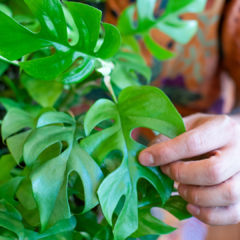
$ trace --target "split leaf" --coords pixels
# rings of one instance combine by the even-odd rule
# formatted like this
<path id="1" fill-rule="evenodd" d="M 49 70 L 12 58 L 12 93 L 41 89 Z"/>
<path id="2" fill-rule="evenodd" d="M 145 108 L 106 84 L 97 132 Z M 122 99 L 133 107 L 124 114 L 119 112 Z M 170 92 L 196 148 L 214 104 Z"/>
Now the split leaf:
<path id="1" fill-rule="evenodd" d="M 13 19 L 0 11 L 0 30 L 2 34 L 0 41 L 0 55 L 10 60 L 16 60 L 27 54 L 32 53 L 46 47 L 54 47 L 55 51 L 51 56 L 23 62 L 20 63 L 21 68 L 25 70 L 28 74 L 33 76 L 38 79 L 47 80 L 56 80 L 66 84 L 70 84 L 82 81 L 93 72 L 95 68 L 95 64 L 98 58 L 107 59 L 113 56 L 118 50 L 121 42 L 121 38 L 117 28 L 112 25 L 104 23 L 102 25 L 105 31 L 105 35 L 103 43 L 97 53 L 94 50 L 99 38 L 99 34 L 101 17 L 101 11 L 87 5 L 73 2 L 65 2 L 71 14 L 78 29 L 79 35 L 79 41 L 72 47 L 68 41 L 67 25 L 63 10 L 62 5 L 60 0 L 24 0 L 32 12 L 37 18 L 41 26 L 41 31 L 37 33 L 32 32 L 18 23 Z M 76 60 L 78 64 L 75 66 Z"/>
<path id="2" fill-rule="evenodd" d="M 111 79 L 112 83 L 118 87 L 118 88 L 123 89 L 127 87 L 136 85 L 140 85 L 140 83 L 136 74 L 136 73 L 142 75 L 146 80 L 148 84 L 151 78 L 151 70 L 146 64 L 144 60 L 140 55 L 132 53 L 124 52 L 118 52 L 112 59 L 112 60 L 114 64 L 115 65 L 111 75 Z"/>
<path id="3" fill-rule="evenodd" d="M 119 95 L 118 103 L 116 104 L 109 100 L 101 99 L 94 104 L 86 115 L 84 122 L 85 131 L 88 137 L 80 143 L 97 162 L 101 164 L 107 155 L 114 150 L 119 150 L 123 156 L 121 165 L 113 172 L 104 179 L 98 190 L 98 194 L 103 213 L 110 225 L 112 225 L 112 221 L 113 213 L 120 199 L 125 195 L 125 202 L 116 222 L 114 228 L 114 240 L 121 240 L 125 239 L 138 229 L 138 201 L 137 184 L 140 178 L 145 179 L 151 183 L 160 195 L 162 203 L 162 205 L 167 201 L 171 194 L 173 185 L 173 181 L 161 172 L 159 168 L 147 167 L 140 165 L 137 159 L 138 153 L 146 147 L 134 141 L 131 137 L 132 130 L 139 127 L 149 128 L 159 132 L 171 138 L 173 138 L 186 131 L 181 117 L 165 94 L 160 90 L 154 87 L 135 87 L 125 88 Z M 91 135 L 90 134 L 95 126 L 99 123 L 109 119 L 115 122 L 113 126 Z"/>
<path id="4" fill-rule="evenodd" d="M 80 147 L 78 140 L 84 138 L 84 134 L 82 130 L 77 127 L 75 119 L 67 114 L 59 112 L 47 112 L 40 117 L 38 121 L 37 128 L 29 136 L 24 146 L 24 160 L 27 166 L 33 170 L 29 176 L 32 182 L 33 192 L 34 197 L 40 212 L 41 227 L 42 231 L 48 227 L 53 225 L 59 221 L 71 217 L 70 207 L 69 207 L 67 190 L 69 173 L 75 172 L 81 177 L 84 189 L 85 205 L 82 212 L 90 211 L 89 210 L 98 204 L 98 199 L 96 193 L 99 186 L 103 178 L 103 175 L 100 168 L 84 149 Z M 38 157 L 48 148 L 57 143 L 62 141 L 67 143 L 67 148 L 60 154 L 56 157 L 52 158 L 35 168 L 34 165 Z"/>
<path id="5" fill-rule="evenodd" d="M 137 3 L 131 5 L 126 9 L 124 10 L 119 19 L 118 24 L 118 28 L 123 36 L 140 35 L 145 43 L 149 51 L 156 57 L 161 60 L 169 59 L 175 55 L 175 54 L 157 44 L 151 35 L 151 29 L 157 29 L 163 32 L 169 36 L 176 41 L 182 44 L 186 44 L 193 37 L 197 31 L 198 23 L 194 20 L 183 20 L 180 18 L 182 14 L 187 13 L 197 13 L 201 12 L 204 8 L 206 4 L 207 0 L 183 0 L 179 1 L 173 0 L 169 0 L 165 11 L 159 18 L 155 18 L 154 11 L 157 0 L 137 0 Z M 137 20 L 137 24 L 134 19 L 134 14 L 137 9 L 138 22 Z"/>

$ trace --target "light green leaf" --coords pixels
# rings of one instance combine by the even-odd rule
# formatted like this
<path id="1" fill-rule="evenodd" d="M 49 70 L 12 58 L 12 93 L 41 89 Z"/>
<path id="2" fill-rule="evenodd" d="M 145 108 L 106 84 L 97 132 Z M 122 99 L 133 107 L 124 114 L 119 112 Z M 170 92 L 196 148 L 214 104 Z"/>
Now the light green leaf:
<path id="1" fill-rule="evenodd" d="M 69 173 L 76 172 L 82 179 L 84 190 L 85 204 L 83 212 L 89 211 L 92 208 L 98 204 L 96 192 L 103 177 L 102 173 L 99 166 L 94 161 L 78 143 L 78 140 L 84 137 L 83 132 L 76 127 L 75 119 L 64 113 L 58 112 L 49 112 L 44 114 L 39 118 L 37 128 L 29 136 L 24 147 L 24 161 L 29 168 L 33 167 L 36 160 L 43 151 L 54 144 L 63 141 L 69 145 L 61 154 L 54 158 L 52 158 L 33 170 L 30 176 L 32 182 L 34 198 L 39 209 L 41 222 L 41 229 L 43 230 L 61 220 L 71 217 L 70 206 L 69 208 L 67 189 Z M 48 126 L 46 125 L 58 124 L 53 126 Z M 62 125 L 67 123 L 67 126 Z"/>
<path id="2" fill-rule="evenodd" d="M 20 58 L 25 55 L 47 47 L 54 47 L 56 51 L 52 56 L 41 58 L 20 63 L 21 68 L 27 73 L 38 79 L 47 80 L 56 80 L 66 84 L 70 84 L 82 81 L 93 72 L 97 58 L 107 59 L 113 56 L 119 48 L 121 41 L 120 35 L 116 27 L 106 23 L 103 23 L 105 34 L 104 42 L 98 51 L 94 53 L 94 49 L 98 41 L 101 17 L 101 12 L 87 5 L 73 2 L 65 2 L 68 8 L 71 13 L 78 30 L 80 36 L 78 42 L 72 47 L 68 41 L 67 26 L 60 0 L 25 0 L 29 8 L 37 18 L 41 25 L 41 31 L 37 34 L 30 31 L 2 12 L 0 10 L 0 30 L 2 34 L 0 41 L 0 55 L 10 60 L 15 60 Z M 82 60 L 75 66 L 74 64 L 77 60 Z"/>
<path id="3" fill-rule="evenodd" d="M 180 19 L 180 16 L 185 13 L 197 13 L 202 12 L 206 4 L 207 0 L 185 0 L 179 1 L 173 0 L 169 0 L 166 8 L 164 13 L 160 17 L 156 19 L 154 16 L 154 11 L 157 0 L 137 0 L 137 3 L 131 5 L 126 9 L 123 12 L 119 18 L 118 24 L 118 28 L 124 37 L 128 37 L 132 35 L 138 35 L 142 36 L 145 43 L 150 52 L 157 58 L 161 60 L 165 60 L 170 58 L 174 56 L 174 54 L 168 50 L 161 47 L 152 39 L 151 34 L 151 29 L 157 29 L 163 32 L 172 38 L 176 41 L 182 44 L 186 44 L 197 32 L 198 24 L 196 20 L 184 20 Z M 137 10 L 138 21 L 137 24 L 134 22 L 134 18 L 135 10 Z"/>
<path id="4" fill-rule="evenodd" d="M 8 154 L 3 156 L 2 156 L 0 160 L 0 185 L 4 183 L 8 182 L 8 180 L 12 179 L 12 175 L 11 177 L 10 172 L 16 165 L 16 163 L 11 155 L 12 154 Z"/>
<path id="5" fill-rule="evenodd" d="M 127 87 L 136 85 L 140 85 L 138 78 L 135 73 L 138 73 L 145 77 L 145 78 L 149 84 L 151 77 L 151 70 L 146 64 L 144 60 L 140 55 L 132 53 L 124 52 L 118 52 L 112 59 L 112 60 L 115 65 L 111 75 L 111 80 L 115 85 L 121 89 L 123 89 Z"/>
<path id="6" fill-rule="evenodd" d="M 33 117 L 25 111 L 21 109 L 15 108 L 11 108 L 8 112 L 6 116 L 4 118 L 3 122 L 1 126 L 2 134 L 2 138 L 4 142 L 7 138 L 23 129 L 28 128 L 32 129 L 35 127 L 35 123 Z"/>
<path id="7" fill-rule="evenodd" d="M 18 200 L 26 210 L 32 210 L 36 208 L 37 207 L 35 201 L 33 197 L 32 188 L 31 182 L 29 178 L 25 178 L 20 184 L 16 192 L 16 196 Z"/>
<path id="8" fill-rule="evenodd" d="M 6 182 L 1 185 L 0 186 L 0 199 L 4 199 L 8 202 L 14 206 L 18 205 L 18 203 L 19 202 L 15 201 L 14 197 L 19 186 L 21 182 L 24 178 L 25 177 L 15 177 Z"/>
<path id="9" fill-rule="evenodd" d="M 12 11 L 11 10 L 7 5 L 0 3 L 0 11 L 4 12 L 5 14 L 11 17 L 12 15 Z"/>
<path id="10" fill-rule="evenodd" d="M 38 103 L 43 107 L 52 107 L 60 96 L 62 92 L 63 88 L 63 86 L 61 83 L 54 81 L 43 82 L 43 81 L 30 76 L 26 74 L 22 74 L 21 79 L 21 81 L 24 86 L 27 90 L 30 96 Z"/>
<path id="11" fill-rule="evenodd" d="M 22 221 L 22 217 L 18 210 L 15 208 L 9 203 L 4 199 L 1 199 L 0 202 L 0 212 L 7 214 L 7 215 L 12 217 L 13 218 L 17 220 Z"/>
<path id="12" fill-rule="evenodd" d="M 30 130 L 20 133 L 8 138 L 7 141 L 7 145 L 9 150 L 18 165 L 21 162 L 23 154 L 23 147 L 26 140 L 28 136 L 31 132 L 33 130 Z"/>
<path id="13" fill-rule="evenodd" d="M 134 128 L 145 127 L 159 132 L 171 138 L 173 138 L 186 131 L 181 117 L 172 104 L 162 91 L 154 87 L 128 87 L 121 92 L 119 96 L 118 104 L 114 104 L 112 101 L 103 99 L 96 102 L 91 108 L 85 117 L 84 124 L 87 138 L 81 141 L 81 144 L 96 161 L 101 164 L 106 156 L 113 150 L 118 150 L 124 155 L 120 167 L 105 178 L 98 190 L 98 194 L 103 213 L 110 225 L 112 225 L 112 219 L 113 213 L 121 197 L 125 195 L 125 203 L 119 215 L 114 227 L 114 240 L 123 240 L 137 230 L 138 226 L 138 204 L 137 183 L 139 179 L 143 178 L 150 182 L 161 196 L 162 204 L 166 202 L 171 195 L 173 182 L 157 168 L 150 168 L 141 166 L 137 159 L 138 153 L 145 147 L 131 139 L 131 133 Z M 115 122 L 113 126 L 89 136 L 93 128 L 99 123 L 110 118 Z"/>
<path id="14" fill-rule="evenodd" d="M 7 111 L 8 111 L 12 108 L 20 108 L 20 104 L 9 98 L 0 97 L 0 102 Z"/>
<path id="15" fill-rule="evenodd" d="M 0 225 L 1 227 L 6 229 L 16 234 L 17 235 L 19 240 L 23 240 L 24 238 L 24 227 L 22 223 L 18 220 L 14 218 L 13 217 L 3 213 L 0 213 Z"/>

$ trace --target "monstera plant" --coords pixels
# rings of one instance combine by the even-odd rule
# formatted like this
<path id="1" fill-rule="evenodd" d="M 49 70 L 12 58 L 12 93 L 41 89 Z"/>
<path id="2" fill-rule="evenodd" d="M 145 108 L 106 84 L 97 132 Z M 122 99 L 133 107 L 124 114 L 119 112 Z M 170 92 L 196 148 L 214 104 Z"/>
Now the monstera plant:
<path id="1" fill-rule="evenodd" d="M 181 197 L 172 195 L 174 189 L 172 180 L 162 173 L 159 168 L 142 166 L 138 162 L 138 154 L 146 147 L 134 139 L 132 132 L 137 128 L 149 128 L 172 139 L 186 131 L 181 117 L 168 98 L 161 90 L 154 87 L 141 85 L 140 74 L 144 77 L 146 84 L 150 83 L 151 71 L 138 51 L 139 47 L 137 39 L 142 38 L 150 52 L 163 61 L 175 55 L 154 42 L 151 36 L 151 29 L 158 29 L 182 44 L 188 42 L 197 31 L 197 22 L 190 20 L 184 21 L 179 18 L 183 13 L 202 11 L 206 1 L 198 0 L 169 0 L 164 14 L 156 19 L 154 15 L 156 0 L 138 0 L 123 11 L 116 27 L 110 24 L 101 22 L 102 15 L 101 11 L 87 4 L 72 1 L 48 0 L 8 0 L 0 2 L 0 82 L 4 91 L 0 91 L 1 114 L 4 118 L 0 121 L 3 144 L 0 150 L 0 239 L 27 239 L 31 240 L 44 239 L 114 240 L 137 239 L 157 239 L 159 235 L 172 233 L 175 229 L 152 215 L 151 208 L 156 207 L 165 209 L 180 220 L 191 217 L 186 208 L 186 203 Z M 75 111 L 87 105 L 92 105 L 88 111 Z M 137 19 L 133 16 L 137 10 Z M 120 44 L 123 37 L 124 45 Z"/>

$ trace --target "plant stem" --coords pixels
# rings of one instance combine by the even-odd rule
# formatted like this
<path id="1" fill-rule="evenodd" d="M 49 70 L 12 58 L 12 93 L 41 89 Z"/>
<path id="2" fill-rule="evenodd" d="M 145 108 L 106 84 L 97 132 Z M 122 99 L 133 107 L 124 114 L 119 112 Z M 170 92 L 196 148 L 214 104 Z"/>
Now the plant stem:
<path id="1" fill-rule="evenodd" d="M 118 102 L 113 89 L 111 83 L 111 77 L 109 76 L 105 76 L 104 78 L 104 82 L 110 93 L 112 97 L 114 102 L 117 104 L 118 104 Z"/>

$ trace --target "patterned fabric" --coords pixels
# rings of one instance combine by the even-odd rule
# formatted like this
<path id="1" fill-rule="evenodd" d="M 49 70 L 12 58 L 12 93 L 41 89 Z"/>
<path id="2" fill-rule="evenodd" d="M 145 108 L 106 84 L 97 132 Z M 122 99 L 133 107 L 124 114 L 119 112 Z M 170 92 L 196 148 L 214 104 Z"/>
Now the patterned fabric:
<path id="1" fill-rule="evenodd" d="M 238 64 L 239 55 L 232 52 L 240 53 L 240 43 L 237 37 L 240 31 L 240 25 L 235 25 L 240 19 L 240 0 L 231 0 L 230 4 L 226 5 L 226 0 L 208 0 L 206 7 L 203 13 L 199 14 L 185 14 L 180 17 L 183 19 L 196 19 L 199 23 L 199 29 L 197 33 L 187 45 L 181 45 L 175 42 L 163 33 L 157 30 L 152 30 L 152 35 L 157 42 L 162 46 L 176 53 L 176 57 L 170 60 L 163 62 L 159 61 L 152 56 L 149 52 L 141 39 L 139 41 L 141 48 L 141 52 L 149 66 L 151 66 L 153 75 L 151 85 L 161 88 L 170 98 L 182 116 L 186 116 L 198 112 L 217 114 L 226 114 L 231 112 L 236 102 L 236 89 L 240 89 L 240 68 L 235 66 Z M 103 21 L 116 25 L 118 17 L 125 8 L 137 0 L 109 0 L 105 2 L 93 5 L 103 10 Z M 106 94 L 100 90 L 94 90 L 87 95 L 80 108 L 78 107 L 72 109 L 76 115 L 87 111 L 94 101 L 96 96 L 101 97 L 106 97 Z M 157 0 L 155 16 L 159 16 L 163 13 L 168 1 L 169 0 Z M 220 45 L 221 39 L 221 31 L 222 33 L 222 46 Z M 223 24 L 220 25 L 223 15 Z M 239 98 L 240 100 L 240 94 L 237 94 Z M 228 45 L 232 45 L 231 49 Z"/>
<path id="2" fill-rule="evenodd" d="M 170 38 L 157 30 L 152 32 L 153 37 L 159 44 L 168 49 L 177 53 L 177 57 L 165 62 L 158 61 L 152 57 L 140 40 L 142 53 L 148 63 L 152 68 L 154 74 L 151 85 L 161 88 L 170 98 L 183 116 L 198 112 L 214 113 L 219 114 L 229 112 L 233 106 L 229 102 L 233 102 L 229 99 L 222 99 L 230 94 L 232 98 L 233 92 L 231 87 L 226 87 L 226 84 L 232 85 L 232 82 L 221 78 L 219 51 L 219 25 L 225 2 L 225 0 L 208 0 L 205 11 L 201 14 L 185 14 L 180 18 L 185 19 L 196 19 L 199 23 L 199 30 L 195 37 L 185 46 L 176 43 Z M 108 0 L 106 4 L 105 18 L 104 21 L 115 24 L 120 13 L 130 4 L 135 0 Z M 157 1 L 156 15 L 161 15 L 167 4 L 167 0 Z M 229 91 L 227 95 L 225 91 Z"/>

